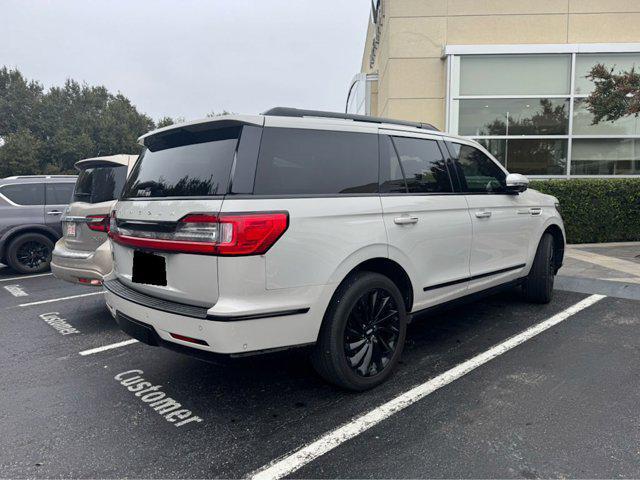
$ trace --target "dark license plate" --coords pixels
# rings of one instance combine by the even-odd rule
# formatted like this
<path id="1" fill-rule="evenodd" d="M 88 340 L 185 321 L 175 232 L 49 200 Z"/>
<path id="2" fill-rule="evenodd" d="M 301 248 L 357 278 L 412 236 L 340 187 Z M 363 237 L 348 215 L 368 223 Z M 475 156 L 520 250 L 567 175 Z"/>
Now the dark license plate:
<path id="1" fill-rule="evenodd" d="M 166 265 L 165 258 L 162 256 L 137 250 L 134 250 L 133 257 L 132 281 L 136 283 L 148 284 L 162 286 L 167 286 L 166 273 Z"/>

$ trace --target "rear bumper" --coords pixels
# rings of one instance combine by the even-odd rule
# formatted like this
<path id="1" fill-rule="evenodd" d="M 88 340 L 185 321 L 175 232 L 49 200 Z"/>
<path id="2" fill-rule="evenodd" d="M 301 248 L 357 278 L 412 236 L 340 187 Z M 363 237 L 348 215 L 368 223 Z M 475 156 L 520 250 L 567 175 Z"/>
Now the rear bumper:
<path id="1" fill-rule="evenodd" d="M 142 294 L 115 280 L 105 282 L 106 298 L 108 307 L 125 332 L 137 339 L 153 345 L 170 346 L 178 345 L 199 351 L 229 355 L 237 355 L 315 343 L 326 305 L 323 308 L 324 297 L 330 298 L 330 294 L 323 294 L 334 290 L 325 286 L 315 288 L 320 295 L 308 307 L 288 308 L 259 312 L 254 309 L 244 312 L 236 310 L 232 316 L 215 314 L 215 306 L 210 309 L 182 304 Z M 202 342 L 198 343 L 177 338 L 171 334 Z"/>
<path id="2" fill-rule="evenodd" d="M 67 249 L 63 243 L 63 238 L 56 243 L 52 253 L 51 268 L 52 272 L 57 278 L 74 283 L 79 283 L 79 278 L 92 279 L 103 281 L 112 271 L 112 262 L 110 250 L 107 245 L 100 246 L 96 251 L 80 251 Z"/>

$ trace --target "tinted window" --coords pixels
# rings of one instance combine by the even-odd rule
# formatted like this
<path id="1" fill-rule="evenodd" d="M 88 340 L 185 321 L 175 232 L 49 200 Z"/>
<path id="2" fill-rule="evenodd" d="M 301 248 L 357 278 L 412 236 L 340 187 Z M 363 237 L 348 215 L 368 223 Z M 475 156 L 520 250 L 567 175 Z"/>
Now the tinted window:
<path id="1" fill-rule="evenodd" d="M 126 184 L 123 194 L 123 198 L 148 197 L 201 196 L 222 195 L 226 193 L 237 142 L 240 132 L 240 127 L 200 131 L 188 131 L 184 129 L 171 130 L 167 135 L 152 140 L 137 162 Z"/>
<path id="2" fill-rule="evenodd" d="M 378 136 L 373 134 L 299 129 L 265 128 L 263 133 L 256 175 L 254 194 L 330 194 L 373 193 L 377 192 L 378 182 Z"/>
<path id="3" fill-rule="evenodd" d="M 452 186 L 444 158 L 436 141 L 431 140 L 403 137 L 393 137 L 393 141 L 396 147 L 409 193 L 429 193 L 452 192 Z"/>
<path id="4" fill-rule="evenodd" d="M 88 168 L 81 171 L 76 184 L 74 195 L 74 201 L 93 203 L 98 203 L 117 199 L 122 191 L 127 175 L 127 166 L 115 166 L 113 167 L 104 167 Z"/>
<path id="5" fill-rule="evenodd" d="M 46 203 L 50 205 L 65 205 L 71 202 L 74 189 L 74 183 L 48 183 L 46 186 Z"/>
<path id="6" fill-rule="evenodd" d="M 506 183 L 506 175 L 503 170 L 499 168 L 497 164 L 482 152 L 474 147 L 453 143 L 448 143 L 449 147 L 461 179 L 463 190 L 470 192 L 497 193 L 505 191 Z"/>
<path id="7" fill-rule="evenodd" d="M 406 193 L 407 189 L 406 184 L 395 149 L 390 137 L 385 135 L 380 135 L 380 193 Z"/>
<path id="8" fill-rule="evenodd" d="M 11 201 L 19 205 L 44 205 L 44 183 L 32 183 L 30 184 L 19 184 L 5 185 L 0 188 L 0 193 L 6 197 Z"/>

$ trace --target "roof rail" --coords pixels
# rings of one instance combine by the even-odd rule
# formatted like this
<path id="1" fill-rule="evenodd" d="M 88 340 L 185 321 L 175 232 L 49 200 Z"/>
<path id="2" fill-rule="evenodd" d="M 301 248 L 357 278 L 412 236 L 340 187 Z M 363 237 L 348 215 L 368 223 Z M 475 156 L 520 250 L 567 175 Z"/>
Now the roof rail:
<path id="1" fill-rule="evenodd" d="M 332 118 L 349 120 L 372 123 L 384 123 L 407 126 L 434 131 L 439 131 L 436 127 L 427 123 L 415 122 L 363 115 L 311 110 L 307 110 L 287 107 L 275 107 L 263 112 L 262 115 L 289 117 L 309 117 Z"/>
<path id="2" fill-rule="evenodd" d="M 73 178 L 78 176 L 76 175 L 18 175 L 16 176 L 11 176 L 3 178 L 5 179 L 23 179 L 44 178 Z"/>

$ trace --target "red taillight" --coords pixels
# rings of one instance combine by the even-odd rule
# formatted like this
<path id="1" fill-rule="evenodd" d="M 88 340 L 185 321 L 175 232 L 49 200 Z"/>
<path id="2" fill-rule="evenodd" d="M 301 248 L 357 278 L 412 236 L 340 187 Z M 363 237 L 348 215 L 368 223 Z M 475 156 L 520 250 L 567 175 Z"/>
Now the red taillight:
<path id="1" fill-rule="evenodd" d="M 87 218 L 87 224 L 89 228 L 94 231 L 105 232 L 109 232 L 109 215 L 89 215 L 85 218 Z"/>
<path id="2" fill-rule="evenodd" d="M 288 213 L 277 212 L 273 213 L 237 214 L 222 214 L 219 219 L 220 233 L 217 249 L 219 255 L 255 255 L 265 253 L 280 237 L 286 230 L 288 226 Z"/>
<path id="3" fill-rule="evenodd" d="M 117 243 L 135 247 L 168 252 L 205 254 L 225 256 L 258 255 L 265 253 L 280 237 L 288 227 L 288 212 L 265 212 L 263 213 L 225 213 L 218 215 L 202 213 L 189 214 L 179 220 L 173 232 L 139 231 L 116 227 L 115 214 L 112 218 L 110 237 Z"/>

